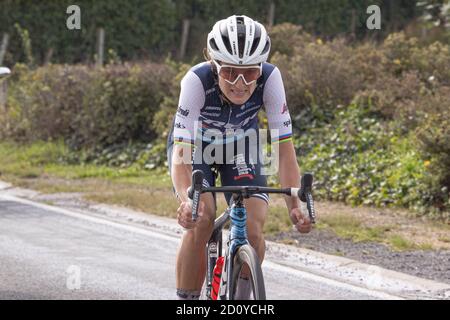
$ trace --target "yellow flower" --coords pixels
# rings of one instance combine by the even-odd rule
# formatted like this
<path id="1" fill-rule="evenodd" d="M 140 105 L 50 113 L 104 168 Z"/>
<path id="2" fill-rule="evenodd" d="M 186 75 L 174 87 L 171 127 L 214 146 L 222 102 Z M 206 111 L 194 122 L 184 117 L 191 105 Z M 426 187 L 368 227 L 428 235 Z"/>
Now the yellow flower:
<path id="1" fill-rule="evenodd" d="M 318 38 L 316 42 L 318 43 L 316 44 L 322 45 L 323 43 L 322 39 Z"/>
<path id="2" fill-rule="evenodd" d="M 401 63 L 402 62 L 398 59 L 395 59 L 393 62 L 395 63 L 393 64 L 400 65 Z"/>
<path id="3" fill-rule="evenodd" d="M 427 167 L 429 166 L 431 162 L 429 160 L 425 160 L 427 161 L 424 161 L 424 166 Z"/>

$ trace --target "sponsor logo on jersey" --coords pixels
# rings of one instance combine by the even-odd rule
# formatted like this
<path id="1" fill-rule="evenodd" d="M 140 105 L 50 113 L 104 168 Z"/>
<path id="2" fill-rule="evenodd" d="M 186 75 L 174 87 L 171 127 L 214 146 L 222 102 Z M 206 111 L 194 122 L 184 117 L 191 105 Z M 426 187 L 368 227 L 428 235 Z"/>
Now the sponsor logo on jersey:
<path id="1" fill-rule="evenodd" d="M 255 125 L 255 122 L 250 122 L 257 117 L 257 112 L 254 113 L 250 116 L 245 118 L 237 123 L 233 123 L 221 121 L 219 120 L 211 119 L 204 117 L 205 113 L 201 113 L 200 118 L 201 121 L 205 123 L 208 127 L 212 127 L 221 130 L 219 131 L 223 131 L 227 129 L 247 129 L 249 124 L 251 126 Z"/>
<path id="2" fill-rule="evenodd" d="M 259 105 L 252 107 L 236 115 L 236 118 L 239 118 L 245 115 L 246 114 L 251 112 L 254 111 L 258 112 L 258 110 L 259 110 L 261 106 Z"/>
<path id="3" fill-rule="evenodd" d="M 239 108 L 242 110 L 246 108 L 246 107 L 250 107 L 256 104 L 255 103 L 254 101 L 253 101 L 249 101 L 251 102 L 247 102 Z"/>
<path id="4" fill-rule="evenodd" d="M 182 124 L 180 122 L 176 122 L 178 123 L 175 123 L 175 127 L 181 129 L 185 129 L 186 127 Z"/>
<path id="5" fill-rule="evenodd" d="M 187 117 L 189 114 L 189 110 L 187 109 L 183 109 L 182 106 L 179 106 L 177 112 L 179 114 L 185 117 Z"/>
<path id="6" fill-rule="evenodd" d="M 218 117 L 222 114 L 214 112 L 213 112 L 201 112 L 202 117 L 203 116 Z"/>
<path id="7" fill-rule="evenodd" d="M 213 91 L 214 93 L 216 89 L 214 87 L 205 91 L 205 95 L 208 95 L 212 93 Z"/>
<path id="8" fill-rule="evenodd" d="M 239 180 L 245 178 L 252 179 L 250 180 L 254 179 L 253 169 L 254 167 L 255 166 L 251 165 L 251 169 L 246 162 L 243 154 L 237 154 L 234 158 L 234 162 L 236 166 L 232 168 L 237 170 L 237 174 L 238 175 L 234 176 L 234 180 Z"/>
<path id="9" fill-rule="evenodd" d="M 289 120 L 288 120 L 284 122 L 283 123 L 284 126 L 287 127 L 289 127 L 292 123 L 290 118 Z"/>
<path id="10" fill-rule="evenodd" d="M 221 107 L 215 106 L 205 106 L 205 108 L 203 109 L 208 110 L 212 110 L 221 111 L 222 109 Z"/>

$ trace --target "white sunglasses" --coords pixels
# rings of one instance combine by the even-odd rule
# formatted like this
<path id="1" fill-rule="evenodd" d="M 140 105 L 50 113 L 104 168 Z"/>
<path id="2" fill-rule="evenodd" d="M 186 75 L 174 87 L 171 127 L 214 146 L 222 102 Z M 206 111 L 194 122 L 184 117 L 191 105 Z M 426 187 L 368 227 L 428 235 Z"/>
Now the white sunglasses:
<path id="1" fill-rule="evenodd" d="M 233 85 L 237 82 L 239 78 L 243 78 L 242 79 L 246 85 L 250 85 L 257 81 L 262 74 L 262 63 L 257 66 L 246 66 L 224 65 L 220 65 L 216 60 L 212 60 L 216 66 L 218 75 L 224 79 L 227 82 Z"/>

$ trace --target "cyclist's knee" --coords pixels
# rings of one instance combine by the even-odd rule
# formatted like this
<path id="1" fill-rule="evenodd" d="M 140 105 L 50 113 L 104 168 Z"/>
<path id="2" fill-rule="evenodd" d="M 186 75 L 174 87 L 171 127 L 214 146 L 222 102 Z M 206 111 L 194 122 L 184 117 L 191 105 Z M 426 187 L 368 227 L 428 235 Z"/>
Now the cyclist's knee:
<path id="1" fill-rule="evenodd" d="M 212 227 L 214 223 L 216 208 L 215 202 L 213 196 L 210 194 L 206 194 L 202 195 L 201 200 L 204 204 L 204 208 L 203 212 L 202 217 L 199 222 L 200 222 L 201 227 L 206 228 L 204 229 L 212 228 Z"/>
<path id="2" fill-rule="evenodd" d="M 250 242 L 255 248 L 259 247 L 259 246 L 264 239 L 263 230 L 267 212 L 267 204 L 265 201 L 258 198 L 250 198 L 247 202 L 247 212 L 248 210 L 247 226 L 248 238 Z"/>
<path id="3" fill-rule="evenodd" d="M 248 238 L 250 242 L 253 247 L 258 247 L 259 245 L 264 239 L 262 227 L 258 226 L 256 226 L 252 228 L 250 226 L 248 229 Z"/>
<path id="4" fill-rule="evenodd" d="M 214 224 L 215 216 L 215 211 L 214 211 L 210 209 L 205 209 L 196 229 L 197 229 L 201 232 L 211 232 L 213 228 Z"/>

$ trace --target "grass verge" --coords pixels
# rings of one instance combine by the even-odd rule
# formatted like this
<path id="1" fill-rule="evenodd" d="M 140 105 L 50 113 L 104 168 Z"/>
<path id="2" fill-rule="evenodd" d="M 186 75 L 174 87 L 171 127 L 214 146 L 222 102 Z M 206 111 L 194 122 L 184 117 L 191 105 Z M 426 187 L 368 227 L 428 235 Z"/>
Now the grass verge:
<path id="1" fill-rule="evenodd" d="M 173 194 L 171 180 L 165 169 L 148 171 L 135 166 L 127 168 L 115 168 L 104 166 L 67 164 L 62 161 L 69 150 L 61 143 L 37 143 L 30 145 L 20 145 L 4 142 L 0 146 L 0 178 L 17 186 L 36 190 L 45 193 L 81 193 L 86 200 L 123 206 L 149 213 L 175 218 L 178 203 Z M 375 215 L 375 219 L 368 219 L 360 214 L 366 209 L 358 208 L 358 215 L 347 208 L 337 210 L 331 206 L 318 210 L 325 214 L 320 214 L 317 228 L 331 230 L 338 236 L 357 242 L 369 241 L 383 243 L 395 250 L 428 250 L 444 247 L 450 247 L 450 226 L 437 225 L 433 222 L 425 222 L 417 228 L 406 232 L 394 217 L 388 221 L 378 222 L 379 216 Z M 273 195 L 268 216 L 263 231 L 269 235 L 292 230 L 292 224 L 281 196 Z M 218 195 L 218 214 L 224 210 L 226 206 L 223 196 Z M 436 241 L 429 241 L 430 235 L 435 236 Z M 284 243 L 291 243 L 289 239 L 284 239 Z M 439 230 L 436 236 L 434 230 Z M 422 237 L 418 240 L 420 232 Z"/>

